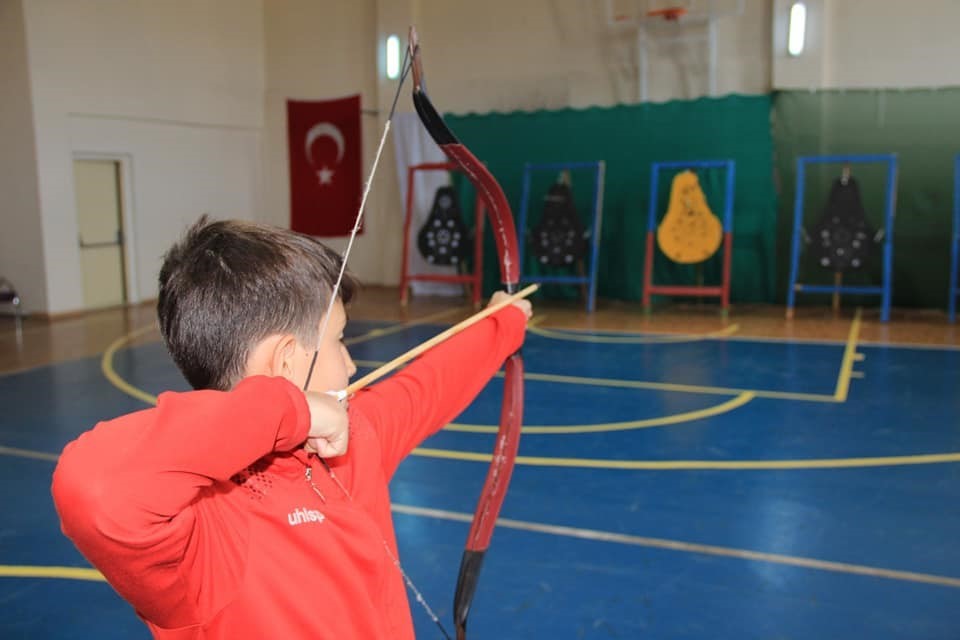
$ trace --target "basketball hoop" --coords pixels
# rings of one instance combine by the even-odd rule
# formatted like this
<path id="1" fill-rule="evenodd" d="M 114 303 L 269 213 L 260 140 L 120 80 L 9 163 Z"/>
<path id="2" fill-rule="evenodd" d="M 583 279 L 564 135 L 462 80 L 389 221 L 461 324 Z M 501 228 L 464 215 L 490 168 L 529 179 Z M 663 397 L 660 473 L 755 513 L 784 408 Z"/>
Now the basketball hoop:
<path id="1" fill-rule="evenodd" d="M 646 15 L 651 18 L 662 17 L 664 20 L 676 22 L 688 12 L 684 7 L 668 7 L 649 11 L 648 11 Z"/>

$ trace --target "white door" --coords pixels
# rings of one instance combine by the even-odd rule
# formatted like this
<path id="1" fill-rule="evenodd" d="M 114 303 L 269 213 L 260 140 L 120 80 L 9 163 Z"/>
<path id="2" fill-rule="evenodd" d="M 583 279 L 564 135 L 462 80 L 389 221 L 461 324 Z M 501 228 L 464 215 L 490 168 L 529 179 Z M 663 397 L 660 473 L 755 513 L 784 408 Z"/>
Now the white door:
<path id="1" fill-rule="evenodd" d="M 74 160 L 74 179 L 83 287 L 84 309 L 94 309 L 125 304 L 126 300 L 126 284 L 121 202 L 120 163 L 112 160 Z"/>

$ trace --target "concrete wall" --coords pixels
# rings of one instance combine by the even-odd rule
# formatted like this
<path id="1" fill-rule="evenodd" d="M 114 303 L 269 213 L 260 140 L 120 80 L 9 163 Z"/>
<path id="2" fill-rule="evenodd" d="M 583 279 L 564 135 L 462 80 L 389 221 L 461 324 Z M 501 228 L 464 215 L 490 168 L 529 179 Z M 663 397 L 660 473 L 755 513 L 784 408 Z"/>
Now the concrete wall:
<path id="1" fill-rule="evenodd" d="M 260 205 L 261 131 L 263 116 L 263 9 L 260 0 L 174 0 L 139 3 L 110 0 L 26 0 L 24 6 L 36 142 L 36 161 L 45 268 L 46 311 L 55 313 L 80 309 L 82 301 L 71 161 L 79 154 L 100 153 L 124 160 L 130 179 L 127 248 L 131 255 L 131 301 L 154 297 L 160 256 L 185 226 L 205 211 L 219 217 L 255 218 Z"/>
<path id="2" fill-rule="evenodd" d="M 22 0 L 4 0 L 0 5 L 0 84 L 3 94 L 0 104 L 0 181 L 0 275 L 11 280 L 24 300 L 26 310 L 47 308 L 43 240 L 37 184 L 37 167 L 29 66 Z"/>
<path id="3" fill-rule="evenodd" d="M 808 11 L 807 46 L 801 56 L 791 57 L 786 54 L 787 15 L 794 0 L 775 0 L 773 24 L 773 88 L 799 89 L 922 88 L 960 85 L 960 68 L 955 62 L 960 56 L 960 40 L 956 36 L 956 25 L 960 23 L 960 3 L 953 0 L 913 0 L 909 2 L 897 2 L 893 0 L 806 0 Z"/>

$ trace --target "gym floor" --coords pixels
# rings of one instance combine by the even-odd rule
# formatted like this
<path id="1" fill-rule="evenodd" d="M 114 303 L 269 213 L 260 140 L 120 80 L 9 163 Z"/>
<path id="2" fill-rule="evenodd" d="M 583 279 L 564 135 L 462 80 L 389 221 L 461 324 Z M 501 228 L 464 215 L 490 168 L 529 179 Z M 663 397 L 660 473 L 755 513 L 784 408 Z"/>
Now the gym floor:
<path id="1" fill-rule="evenodd" d="M 937 314 L 895 314 L 892 324 L 880 325 L 874 309 L 848 309 L 838 316 L 818 307 L 805 307 L 788 323 L 779 307 L 736 308 L 725 322 L 712 306 L 675 307 L 646 316 L 635 306 L 606 303 L 590 317 L 574 306 L 539 301 L 525 346 L 526 402 L 520 457 L 470 615 L 470 634 L 478 638 L 956 638 L 960 593 L 960 511 L 960 332 Z M 0 318 L 0 588 L 0 638 L 146 638 L 150 636 L 131 610 L 61 535 L 49 493 L 50 474 L 61 447 L 99 420 L 142 408 L 161 390 L 187 388 L 158 341 L 150 307 L 143 306 L 51 321 L 30 318 L 18 332 L 10 318 Z M 502 385 L 497 377 L 455 423 L 429 441 L 402 465 L 391 486 L 403 566 L 441 618 L 448 621 L 459 558 L 491 449 Z M 372 290 L 352 309 L 347 341 L 362 373 L 422 341 L 471 311 L 458 302 L 414 298 L 409 309 L 398 309 L 395 290 Z M 411 598 L 419 638 L 440 635 Z"/>

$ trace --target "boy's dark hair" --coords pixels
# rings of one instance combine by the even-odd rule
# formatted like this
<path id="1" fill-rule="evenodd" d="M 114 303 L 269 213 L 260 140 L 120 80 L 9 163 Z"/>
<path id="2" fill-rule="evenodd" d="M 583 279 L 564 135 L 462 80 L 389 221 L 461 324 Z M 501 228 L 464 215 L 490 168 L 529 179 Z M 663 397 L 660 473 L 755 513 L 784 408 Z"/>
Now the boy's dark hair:
<path id="1" fill-rule="evenodd" d="M 342 263 L 340 256 L 314 238 L 278 228 L 244 221 L 210 221 L 203 215 L 166 254 L 159 274 L 158 320 L 166 348 L 189 383 L 196 389 L 228 390 L 242 378 L 251 349 L 261 340 L 273 334 L 290 332 L 305 346 L 317 345 L 319 327 Z M 338 295 L 345 305 L 352 299 L 357 285 L 349 274 L 345 274 Z"/>

